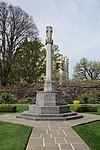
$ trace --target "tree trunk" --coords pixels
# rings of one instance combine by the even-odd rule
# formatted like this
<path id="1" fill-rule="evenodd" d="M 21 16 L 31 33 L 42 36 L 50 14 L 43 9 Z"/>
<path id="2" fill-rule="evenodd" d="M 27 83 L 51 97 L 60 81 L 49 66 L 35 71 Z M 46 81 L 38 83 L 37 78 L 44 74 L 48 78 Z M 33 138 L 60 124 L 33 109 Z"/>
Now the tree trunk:
<path id="1" fill-rule="evenodd" d="M 8 80 L 8 74 L 6 73 L 4 73 L 1 78 L 1 86 L 7 86 Z"/>
<path id="2" fill-rule="evenodd" d="M 1 86 L 7 86 L 7 80 L 3 79 L 3 81 L 1 78 Z"/>

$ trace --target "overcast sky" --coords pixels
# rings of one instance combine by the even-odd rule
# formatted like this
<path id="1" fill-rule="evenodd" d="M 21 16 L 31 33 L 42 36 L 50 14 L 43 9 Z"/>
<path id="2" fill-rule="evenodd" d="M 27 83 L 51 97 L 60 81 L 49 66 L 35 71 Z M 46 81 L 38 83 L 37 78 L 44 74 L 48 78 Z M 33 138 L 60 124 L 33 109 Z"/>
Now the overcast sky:
<path id="1" fill-rule="evenodd" d="M 54 30 L 53 34 L 54 44 L 58 45 L 60 49 L 61 54 L 68 57 L 69 58 L 70 68 L 69 66 L 70 78 L 71 78 L 73 72 L 73 68 L 77 62 L 79 62 L 81 58 L 85 57 L 92 61 L 97 60 L 95 61 L 100 61 L 100 0 L 6 0 L 4 1 L 10 3 L 15 6 L 19 6 L 24 10 L 30 15 L 34 18 L 33 19 L 37 26 L 39 31 L 40 37 L 41 38 L 43 43 L 44 43 L 45 39 L 45 29 L 47 25 L 51 25 L 52 26 Z"/>

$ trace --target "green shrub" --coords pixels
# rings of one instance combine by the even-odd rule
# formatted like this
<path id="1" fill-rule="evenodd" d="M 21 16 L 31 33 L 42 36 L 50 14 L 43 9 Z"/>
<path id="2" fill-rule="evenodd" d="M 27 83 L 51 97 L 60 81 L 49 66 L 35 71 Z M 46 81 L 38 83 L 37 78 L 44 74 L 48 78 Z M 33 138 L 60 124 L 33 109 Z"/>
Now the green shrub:
<path id="1" fill-rule="evenodd" d="M 81 95 L 80 98 L 83 103 L 86 104 L 88 103 L 88 99 L 89 99 L 88 95 L 85 93 Z"/>
<path id="2" fill-rule="evenodd" d="M 74 111 L 79 112 L 97 112 L 97 107 L 96 106 L 88 105 L 75 106 L 77 105 L 74 106 Z"/>
<path id="3" fill-rule="evenodd" d="M 16 112 L 16 106 L 11 106 L 7 105 L 9 106 L 5 105 L 7 106 L 0 106 L 0 112 Z"/>
<path id="4" fill-rule="evenodd" d="M 100 101 L 100 92 L 97 92 L 95 95 L 96 100 L 99 101 Z"/>
<path id="5" fill-rule="evenodd" d="M 25 101 L 25 103 L 31 104 L 33 101 L 34 100 L 30 97 L 27 97 Z"/>
<path id="6" fill-rule="evenodd" d="M 90 104 L 97 104 L 98 102 L 96 99 L 92 98 L 90 98 L 88 102 Z"/>
<path id="7" fill-rule="evenodd" d="M 64 105 L 69 104 L 73 104 L 73 103 L 72 99 L 68 98 L 66 99 L 64 99 L 63 102 Z"/>
<path id="8" fill-rule="evenodd" d="M 18 103 L 21 104 L 35 104 L 36 102 L 35 98 L 29 97 L 28 97 L 25 99 L 20 101 L 19 99 Z"/>
<path id="9" fill-rule="evenodd" d="M 95 106 L 90 107 L 88 108 L 89 110 L 89 112 L 97 112 L 97 107 Z"/>
<path id="10" fill-rule="evenodd" d="M 1 94 L 1 101 L 6 104 L 10 102 L 11 100 L 12 102 L 12 97 L 10 93 L 6 92 L 5 92 Z"/>

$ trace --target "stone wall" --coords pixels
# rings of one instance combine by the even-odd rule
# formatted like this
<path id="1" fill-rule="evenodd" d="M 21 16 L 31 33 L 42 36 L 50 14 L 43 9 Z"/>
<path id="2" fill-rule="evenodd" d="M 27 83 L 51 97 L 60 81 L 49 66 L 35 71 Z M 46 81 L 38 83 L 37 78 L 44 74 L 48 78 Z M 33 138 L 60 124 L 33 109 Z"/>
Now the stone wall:
<path id="1" fill-rule="evenodd" d="M 81 94 L 86 93 L 92 97 L 94 97 L 94 96 L 96 92 L 100 92 L 100 84 L 81 84 L 77 82 L 77 84 L 75 83 L 73 83 L 69 82 L 71 83 L 67 83 L 64 85 L 55 86 L 57 87 L 56 89 L 57 91 L 61 91 L 63 93 L 63 97 L 66 98 L 72 98 L 72 100 L 78 99 Z M 4 91 L 9 92 L 13 94 L 18 98 L 20 99 L 21 98 L 31 97 L 35 97 L 37 92 L 38 91 L 42 91 L 43 89 L 43 84 L 42 86 L 40 85 L 29 85 L 25 86 L 27 85 L 21 86 L 23 85 L 19 86 L 11 88 L 12 87 L 8 88 L 0 88 L 0 93 L 4 92 L 6 92 Z"/>
<path id="2" fill-rule="evenodd" d="M 87 93 L 89 96 L 94 97 L 96 92 L 100 92 L 100 88 L 98 87 L 89 87 L 75 86 L 68 86 L 64 87 L 60 87 L 56 89 L 62 91 L 64 99 L 65 98 L 72 98 L 73 100 L 78 99 L 81 94 Z"/>

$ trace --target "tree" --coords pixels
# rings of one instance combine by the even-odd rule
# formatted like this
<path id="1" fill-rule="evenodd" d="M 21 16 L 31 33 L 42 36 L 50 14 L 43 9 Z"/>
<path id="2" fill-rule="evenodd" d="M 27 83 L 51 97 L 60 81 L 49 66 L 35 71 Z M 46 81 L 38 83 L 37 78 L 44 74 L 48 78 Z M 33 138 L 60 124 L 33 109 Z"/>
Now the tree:
<path id="1" fill-rule="evenodd" d="M 99 80 L 100 78 L 100 62 L 96 61 L 88 61 L 88 59 L 84 58 L 80 60 L 80 62 L 79 64 L 78 62 L 74 68 L 74 76 L 73 74 L 74 79 L 87 80 Z"/>
<path id="2" fill-rule="evenodd" d="M 59 64 L 61 57 L 59 57 L 63 55 L 61 53 L 60 55 L 60 50 L 58 45 L 53 45 L 52 50 L 52 70 L 53 76 L 53 80 L 57 80 L 56 79 L 58 80 L 57 76 L 58 72 L 58 70 L 62 67 L 60 63 Z"/>
<path id="3" fill-rule="evenodd" d="M 31 42 L 26 39 L 23 43 L 19 51 L 19 54 L 17 55 L 13 65 L 11 71 L 9 75 L 9 83 L 12 84 L 19 84 L 20 82 L 32 84 L 33 83 L 40 83 L 44 82 L 46 73 L 46 50 L 43 44 L 37 39 L 32 42 L 31 40 Z M 58 46 L 56 45 L 54 45 L 53 48 L 52 53 L 53 51 L 52 57 L 53 55 L 53 80 L 56 75 L 56 65 L 58 59 L 59 61 L 59 56 L 61 56 L 62 55 L 58 52 L 60 51 Z"/>
<path id="4" fill-rule="evenodd" d="M 9 75 L 9 82 L 14 84 L 18 83 L 17 84 L 21 82 L 32 84 L 33 83 L 37 83 L 40 79 L 43 72 L 44 74 L 45 66 L 44 62 L 46 55 L 46 51 L 45 53 L 44 45 L 39 41 L 37 39 L 32 42 L 33 41 L 29 41 L 26 39 L 23 43 L 19 51 L 19 53 L 16 57 L 16 58 L 12 67 L 12 69 Z"/>
<path id="5" fill-rule="evenodd" d="M 19 48 L 25 39 L 26 37 L 33 41 L 38 35 L 38 30 L 34 22 L 33 21 L 32 17 L 29 16 L 25 11 L 18 7 L 14 7 L 13 5 L 8 5 L 8 4 L 4 2 L 0 2 L 0 76 L 1 84 L 2 86 L 6 86 L 8 81 L 8 77 L 14 61 L 16 57 L 16 56 L 19 52 Z"/>

